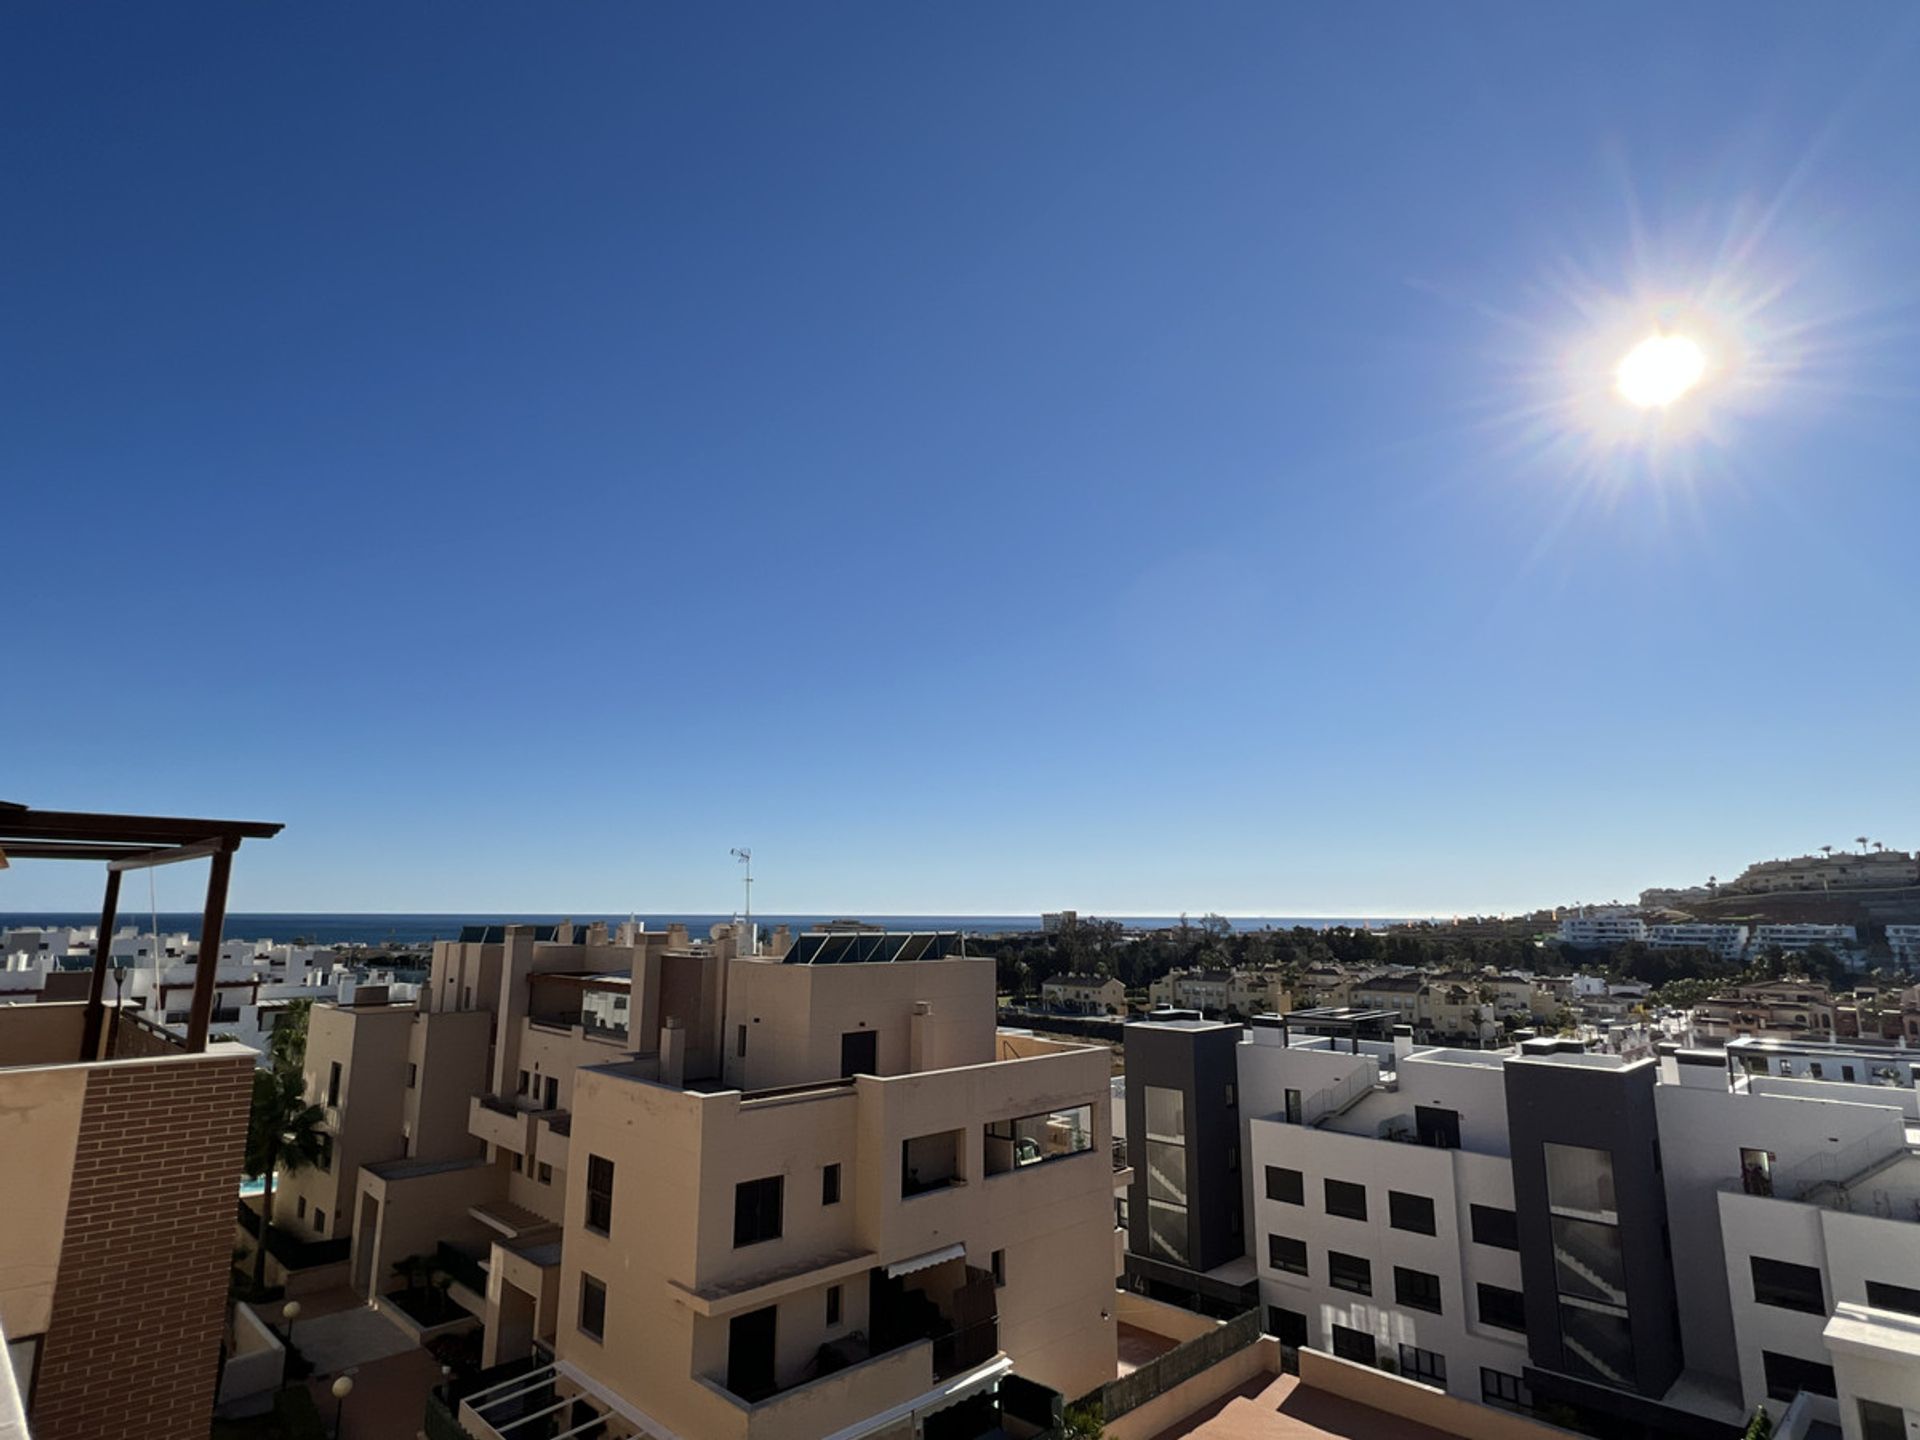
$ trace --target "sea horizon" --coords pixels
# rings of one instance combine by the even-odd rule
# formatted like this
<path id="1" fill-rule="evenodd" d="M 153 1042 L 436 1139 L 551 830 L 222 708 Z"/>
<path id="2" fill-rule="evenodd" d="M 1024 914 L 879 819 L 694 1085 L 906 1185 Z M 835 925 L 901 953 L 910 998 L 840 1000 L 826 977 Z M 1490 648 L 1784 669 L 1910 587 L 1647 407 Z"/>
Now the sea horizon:
<path id="1" fill-rule="evenodd" d="M 722 913 L 482 912 L 233 912 L 226 915 L 222 933 L 226 939 L 267 940 L 276 943 L 416 945 L 456 937 L 467 925 L 621 923 L 635 918 L 652 931 L 683 923 L 695 935 L 737 916 Z M 841 919 L 858 919 L 891 929 L 956 930 L 978 935 L 1030 932 L 1043 929 L 1040 915 L 931 915 L 821 913 L 757 914 L 753 920 L 764 928 L 786 924 L 798 930 Z M 1432 917 L 1370 916 L 1274 916 L 1226 916 L 1235 930 L 1375 928 Z M 0 912 L 0 929 L 97 926 L 98 912 L 33 910 Z M 161 932 L 200 937 L 201 912 L 161 911 L 156 919 Z M 1179 915 L 1087 915 L 1117 921 L 1128 929 L 1144 931 L 1178 926 Z M 135 926 L 145 931 L 154 923 L 146 911 L 121 910 L 115 928 Z M 1189 913 L 1188 924 L 1197 926 L 1200 915 Z"/>

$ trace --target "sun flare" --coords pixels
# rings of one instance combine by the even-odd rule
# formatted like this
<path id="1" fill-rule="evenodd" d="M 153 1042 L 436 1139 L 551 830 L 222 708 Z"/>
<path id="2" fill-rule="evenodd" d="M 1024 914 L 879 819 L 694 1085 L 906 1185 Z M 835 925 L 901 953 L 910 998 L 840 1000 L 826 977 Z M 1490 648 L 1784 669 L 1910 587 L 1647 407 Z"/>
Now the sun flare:
<path id="1" fill-rule="evenodd" d="M 1672 404 L 1697 386 L 1705 375 L 1707 364 L 1706 355 L 1697 343 L 1684 335 L 1657 334 L 1640 341 L 1619 363 L 1615 372 L 1616 390 L 1630 404 L 1643 408 L 1663 408 Z"/>

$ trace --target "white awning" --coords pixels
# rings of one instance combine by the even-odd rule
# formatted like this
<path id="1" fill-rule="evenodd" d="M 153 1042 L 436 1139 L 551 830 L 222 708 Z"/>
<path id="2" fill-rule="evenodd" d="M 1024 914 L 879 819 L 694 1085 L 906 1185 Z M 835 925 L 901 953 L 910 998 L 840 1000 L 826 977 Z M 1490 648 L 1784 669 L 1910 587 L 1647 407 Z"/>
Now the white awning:
<path id="1" fill-rule="evenodd" d="M 953 1243 L 942 1248 L 890 1264 L 885 1268 L 888 1278 L 897 1278 L 957 1258 L 964 1259 L 967 1250 L 963 1243 Z"/>

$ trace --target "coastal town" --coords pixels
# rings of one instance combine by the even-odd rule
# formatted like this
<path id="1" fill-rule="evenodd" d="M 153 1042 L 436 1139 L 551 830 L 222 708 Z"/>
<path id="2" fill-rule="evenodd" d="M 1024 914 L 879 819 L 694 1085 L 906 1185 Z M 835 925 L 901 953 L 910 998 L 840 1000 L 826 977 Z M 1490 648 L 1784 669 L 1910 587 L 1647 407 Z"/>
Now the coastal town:
<path id="1" fill-rule="evenodd" d="M 1265 931 L 1209 917 L 1144 931 L 1062 910 L 1019 932 L 899 931 L 849 918 L 800 929 L 734 917 L 698 933 L 640 922 L 476 923 L 430 945 L 368 948 L 221 937 L 204 965 L 197 934 L 119 924 L 12 926 L 0 934 L 0 1100 L 38 1156 L 72 1171 L 65 1207 L 28 1202 L 13 1178 L 0 1298 L 14 1376 L 42 1437 L 78 1436 L 143 1374 L 217 1351 L 220 1365 L 175 1383 L 179 1406 L 245 1436 L 310 1406 L 356 1435 L 478 1439 L 1223 1435 L 1281 1394 L 1312 1395 L 1338 1435 L 1411 1427 L 1473 1438 L 1735 1434 L 1753 1417 L 1810 1440 L 1852 1406 L 1895 1405 L 1920 1321 L 1920 976 L 1915 975 L 1912 857 L 1860 857 L 1755 867 L 1710 895 L 1738 916 L 1701 920 L 1684 892 L 1512 918 Z M 112 1331 L 86 1252 L 136 1215 L 168 1217 L 141 1253 L 194 1298 L 167 1333 Z M 47 836 L 162 833 L 152 821 L 0 810 L 0 844 L 18 854 L 149 855 Z M 1811 897 L 1846 919 L 1788 919 Z M 208 1118 L 155 1137 L 165 1114 Z"/>

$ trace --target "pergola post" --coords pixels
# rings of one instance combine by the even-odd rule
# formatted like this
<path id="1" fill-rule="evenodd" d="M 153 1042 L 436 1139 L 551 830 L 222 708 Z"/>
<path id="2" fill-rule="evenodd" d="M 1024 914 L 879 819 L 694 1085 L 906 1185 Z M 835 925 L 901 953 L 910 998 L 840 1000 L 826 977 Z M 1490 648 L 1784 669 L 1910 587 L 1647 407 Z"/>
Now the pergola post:
<path id="1" fill-rule="evenodd" d="M 85 1015 L 80 1060 L 85 1063 L 98 1059 L 103 1027 L 103 1001 L 105 976 L 109 960 L 113 928 L 116 922 L 121 872 L 109 868 L 105 889 Z"/>
<path id="2" fill-rule="evenodd" d="M 200 936 L 186 1045 L 188 1053 L 200 1053 L 206 1050 L 216 989 L 219 949 L 221 942 L 233 853 L 239 841 L 227 836 L 212 855 Z"/>

